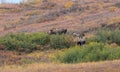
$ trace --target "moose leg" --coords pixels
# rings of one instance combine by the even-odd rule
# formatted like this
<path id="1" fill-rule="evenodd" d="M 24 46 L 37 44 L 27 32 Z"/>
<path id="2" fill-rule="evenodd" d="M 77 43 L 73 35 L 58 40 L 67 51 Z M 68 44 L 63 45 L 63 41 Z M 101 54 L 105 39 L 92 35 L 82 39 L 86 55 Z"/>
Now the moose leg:
<path id="1" fill-rule="evenodd" d="M 78 44 L 76 45 L 80 45 L 81 47 L 82 43 L 80 41 L 76 43 Z"/>

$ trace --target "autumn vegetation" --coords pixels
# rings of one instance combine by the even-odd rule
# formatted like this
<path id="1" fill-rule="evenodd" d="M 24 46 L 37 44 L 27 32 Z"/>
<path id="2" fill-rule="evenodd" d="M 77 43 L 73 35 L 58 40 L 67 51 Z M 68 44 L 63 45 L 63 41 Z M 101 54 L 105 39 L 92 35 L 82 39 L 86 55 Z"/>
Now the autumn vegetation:
<path id="1" fill-rule="evenodd" d="M 97 1 L 91 0 L 83 0 L 85 1 L 79 0 L 72 1 L 68 0 L 29 0 L 28 2 L 17 4 L 1 4 L 0 7 L 0 72 L 119 72 L 120 70 L 120 15 L 120 10 L 119 12 L 120 7 L 120 3 L 115 0 L 107 0 L 103 1 L 103 0 L 100 1 L 96 0 Z M 85 34 L 85 38 L 86 44 L 82 46 L 77 45 L 77 41 L 76 43 L 75 38 L 73 35 L 72 36 L 73 32 L 81 34 L 83 33 Z M 56 34 L 51 35 L 47 33 L 49 32 L 48 31 L 53 28 L 60 29 L 65 28 L 69 31 L 65 34 L 60 34 L 62 35 Z"/>
<path id="2" fill-rule="evenodd" d="M 89 39 L 87 39 L 87 43 L 86 45 L 82 47 L 76 46 L 76 45 L 73 41 L 73 37 L 69 35 L 51 35 L 44 33 L 38 33 L 24 34 L 26 33 L 18 34 L 9 34 L 5 36 L 0 38 L 1 49 L 10 50 L 14 51 L 30 53 L 30 52 L 38 50 L 58 49 L 69 48 L 69 49 L 62 53 L 60 53 L 57 57 L 56 55 L 56 59 L 60 60 L 60 62 L 69 63 L 89 62 L 94 61 L 95 61 L 114 60 L 115 58 L 115 60 L 120 58 L 120 54 L 119 50 L 120 50 L 119 44 L 120 42 L 119 37 L 120 31 L 106 30 L 98 30 L 98 31 L 94 37 Z M 116 46 L 112 46 L 113 43 L 117 45 Z"/>

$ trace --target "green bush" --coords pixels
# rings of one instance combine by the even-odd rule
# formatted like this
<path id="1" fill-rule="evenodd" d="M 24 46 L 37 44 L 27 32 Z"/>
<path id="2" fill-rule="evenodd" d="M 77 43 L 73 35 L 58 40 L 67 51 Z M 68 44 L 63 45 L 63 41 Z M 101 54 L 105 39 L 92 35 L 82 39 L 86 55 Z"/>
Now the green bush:
<path id="1" fill-rule="evenodd" d="M 113 31 L 112 40 L 114 42 L 118 44 L 119 46 L 120 44 L 120 31 Z"/>
<path id="2" fill-rule="evenodd" d="M 52 35 L 50 39 L 50 46 L 56 49 L 57 48 L 61 49 L 62 48 L 70 48 L 68 47 L 72 46 L 72 40 L 70 36 L 64 35 Z"/>
<path id="3" fill-rule="evenodd" d="M 30 35 L 30 39 L 32 42 L 33 43 L 39 44 L 42 45 L 48 44 L 50 40 L 50 36 L 48 34 L 42 33 L 35 33 Z"/>
<path id="4" fill-rule="evenodd" d="M 119 45 L 120 45 L 120 37 L 119 39 L 120 35 L 120 31 L 118 30 L 119 31 L 109 30 L 99 30 L 96 34 L 96 36 L 90 39 L 89 38 L 89 42 L 94 41 L 92 42 L 96 42 L 109 43 L 115 43 Z"/>
<path id="5" fill-rule="evenodd" d="M 61 49 L 62 48 L 67 48 L 73 45 L 71 36 L 65 35 L 53 35 L 49 36 L 51 35 L 44 33 L 35 33 L 29 34 L 22 33 L 18 34 L 9 34 L 3 37 L 0 37 L 0 44 L 6 46 L 4 47 L 8 50 L 19 50 L 19 48 L 24 50 L 22 51 L 30 50 L 32 51 L 38 48 L 36 47 L 40 45 L 45 47 L 47 46 L 51 46 L 50 49 L 51 47 L 55 49 L 57 48 Z"/>
<path id="6" fill-rule="evenodd" d="M 24 50 L 31 49 L 29 50 L 34 50 L 37 44 L 38 45 L 44 45 L 48 43 L 49 41 L 49 35 L 47 34 L 41 33 L 27 34 L 24 33 L 20 34 L 9 34 L 5 36 L 0 38 L 0 44 L 4 45 L 5 46 L 7 50 L 18 50 L 18 48 L 23 48 Z"/>
<path id="7" fill-rule="evenodd" d="M 101 61 L 107 60 L 120 59 L 120 47 L 113 48 L 108 45 L 101 43 L 94 42 L 92 43 L 91 43 L 83 47 L 73 47 L 69 49 L 64 52 L 60 56 L 56 56 L 57 58 L 55 59 L 57 59 L 64 63 L 71 63 L 86 62 Z"/>

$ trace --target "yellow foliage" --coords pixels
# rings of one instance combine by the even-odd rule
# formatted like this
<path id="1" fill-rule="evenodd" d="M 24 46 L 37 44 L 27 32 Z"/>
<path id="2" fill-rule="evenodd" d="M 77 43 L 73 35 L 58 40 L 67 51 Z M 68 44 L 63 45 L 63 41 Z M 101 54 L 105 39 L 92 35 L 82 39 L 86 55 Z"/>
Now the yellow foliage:
<path id="1" fill-rule="evenodd" d="M 107 21 L 106 23 L 108 24 L 117 23 L 115 22 L 120 22 L 120 15 L 119 17 L 115 17 L 108 20 Z"/>
<path id="2" fill-rule="evenodd" d="M 114 12 L 118 10 L 118 7 L 112 6 L 113 7 L 109 7 L 108 10 L 112 12 Z"/>
<path id="3" fill-rule="evenodd" d="M 66 9 L 67 7 L 68 9 L 72 7 L 74 3 L 71 1 L 68 2 L 64 4 L 66 5 L 64 5 Z"/>
<path id="4" fill-rule="evenodd" d="M 72 19 L 74 17 L 70 16 L 65 16 L 65 19 Z"/>
<path id="5" fill-rule="evenodd" d="M 37 14 L 38 15 L 43 13 L 37 10 L 35 10 L 33 11 L 26 12 L 26 16 L 29 16 Z"/>

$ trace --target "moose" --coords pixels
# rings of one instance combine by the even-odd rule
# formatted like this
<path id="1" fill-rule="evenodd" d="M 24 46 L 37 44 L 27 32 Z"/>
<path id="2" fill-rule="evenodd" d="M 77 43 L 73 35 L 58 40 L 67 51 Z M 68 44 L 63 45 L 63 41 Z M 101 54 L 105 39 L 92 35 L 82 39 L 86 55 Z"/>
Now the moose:
<path id="1" fill-rule="evenodd" d="M 86 44 L 85 38 L 85 34 L 84 33 L 80 34 L 74 32 L 73 35 L 74 38 L 76 43 L 78 43 L 76 44 L 81 46 L 85 44 Z"/>
<path id="2" fill-rule="evenodd" d="M 67 29 L 65 28 L 59 29 L 55 28 L 51 28 L 53 29 L 50 29 L 48 33 L 51 35 L 53 34 L 57 34 L 61 35 L 62 34 L 66 34 L 67 33 Z"/>

